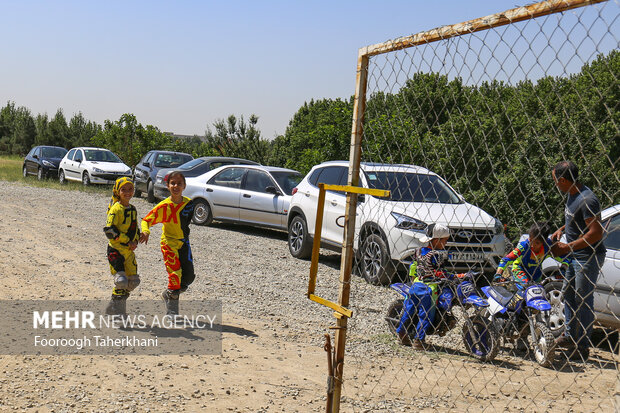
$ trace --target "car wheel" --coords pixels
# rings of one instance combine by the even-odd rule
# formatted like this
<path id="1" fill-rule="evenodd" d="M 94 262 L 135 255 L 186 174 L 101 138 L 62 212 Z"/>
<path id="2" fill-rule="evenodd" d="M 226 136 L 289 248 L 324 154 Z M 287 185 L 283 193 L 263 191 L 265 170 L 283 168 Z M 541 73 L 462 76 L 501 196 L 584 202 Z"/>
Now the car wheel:
<path id="1" fill-rule="evenodd" d="M 395 272 L 395 267 L 391 261 L 386 243 L 380 235 L 376 234 L 371 234 L 364 239 L 360 253 L 359 260 L 359 271 L 366 281 L 375 285 L 386 285 L 390 283 Z"/>
<path id="2" fill-rule="evenodd" d="M 142 194 L 142 191 L 137 188 L 137 182 L 134 175 L 133 175 L 132 180 L 134 184 L 134 197 L 140 198 Z"/>
<path id="3" fill-rule="evenodd" d="M 209 205 L 207 201 L 203 200 L 199 200 L 194 203 L 194 214 L 192 220 L 193 223 L 199 225 L 208 225 L 212 223 L 212 213 Z"/>
<path id="4" fill-rule="evenodd" d="M 288 244 L 291 255 L 296 258 L 302 259 L 306 259 L 310 257 L 312 253 L 312 243 L 307 228 L 307 224 L 305 220 L 302 216 L 298 215 L 292 219 L 288 229 Z"/>
<path id="5" fill-rule="evenodd" d="M 562 292 L 563 283 L 560 281 L 553 281 L 546 284 L 544 287 L 547 298 L 552 307 L 549 314 L 549 319 L 547 324 L 553 335 L 557 338 L 564 332 L 565 327 L 564 302 Z"/>
<path id="6" fill-rule="evenodd" d="M 65 175 L 64 170 L 60 169 L 62 170 L 59 170 L 59 183 L 61 184 L 65 184 L 67 183 Z"/>
<path id="7" fill-rule="evenodd" d="M 45 177 L 43 171 L 41 167 L 39 167 L 37 173 L 37 177 L 39 181 L 43 180 Z"/>
<path id="8" fill-rule="evenodd" d="M 88 171 L 85 171 L 83 174 L 82 178 L 82 182 L 84 186 L 86 186 L 90 185 L 90 177 Z"/>
<path id="9" fill-rule="evenodd" d="M 26 166 L 24 164 L 22 171 L 23 177 L 26 178 L 28 174 Z"/>
<path id="10" fill-rule="evenodd" d="M 154 203 L 156 199 L 155 200 L 154 191 L 154 187 L 152 181 L 149 180 L 147 183 L 147 194 L 146 198 L 148 202 Z"/>

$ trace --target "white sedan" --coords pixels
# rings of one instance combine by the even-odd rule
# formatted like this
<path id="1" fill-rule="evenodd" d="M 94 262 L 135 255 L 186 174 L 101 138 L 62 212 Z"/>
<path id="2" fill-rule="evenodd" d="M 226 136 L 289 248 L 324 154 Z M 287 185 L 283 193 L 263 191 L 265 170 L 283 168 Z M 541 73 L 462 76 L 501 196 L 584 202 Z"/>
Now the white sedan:
<path id="1" fill-rule="evenodd" d="M 283 168 L 255 165 L 228 165 L 217 168 L 197 177 L 186 178 L 187 186 L 183 195 L 193 199 L 195 205 L 193 223 L 201 225 L 208 225 L 214 220 L 268 227 L 285 230 L 287 226 L 286 220 L 293 188 L 298 184 L 302 177 L 299 172 Z"/>
<path id="2" fill-rule="evenodd" d="M 130 177 L 132 176 L 131 168 L 122 162 L 120 158 L 112 152 L 106 149 L 89 147 L 78 147 L 70 150 L 60 162 L 58 175 L 60 183 L 65 183 L 69 180 L 76 181 L 81 181 L 84 185 L 97 184 L 113 184 L 115 180 L 123 176 Z"/>

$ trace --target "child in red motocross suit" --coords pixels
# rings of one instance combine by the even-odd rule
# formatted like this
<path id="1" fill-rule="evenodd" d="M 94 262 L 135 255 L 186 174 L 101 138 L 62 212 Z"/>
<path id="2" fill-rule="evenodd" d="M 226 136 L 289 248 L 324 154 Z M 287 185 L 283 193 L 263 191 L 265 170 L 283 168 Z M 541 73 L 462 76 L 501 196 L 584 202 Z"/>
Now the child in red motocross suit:
<path id="1" fill-rule="evenodd" d="M 150 227 L 159 223 L 163 224 L 162 234 L 160 244 L 168 276 L 168 286 L 161 295 L 166 304 L 167 314 L 172 315 L 178 314 L 179 308 L 179 293 L 186 291 L 195 278 L 192 253 L 189 241 L 189 225 L 193 215 L 194 206 L 192 200 L 181 195 L 186 186 L 185 177 L 180 171 L 170 173 L 167 185 L 171 195 L 158 204 L 143 218 L 141 226 L 142 232 L 140 239 L 140 243 L 147 243 L 150 233 Z"/>
<path id="2" fill-rule="evenodd" d="M 137 273 L 137 265 L 134 252 L 137 246 L 140 234 L 137 224 L 137 210 L 130 202 L 134 192 L 133 181 L 125 176 L 116 180 L 114 185 L 112 198 L 108 206 L 107 218 L 104 233 L 108 239 L 107 254 L 111 273 L 114 277 L 114 285 L 111 300 L 106 309 L 106 314 L 113 315 L 124 315 L 126 311 L 126 301 L 131 291 L 139 285 L 140 279 Z"/>

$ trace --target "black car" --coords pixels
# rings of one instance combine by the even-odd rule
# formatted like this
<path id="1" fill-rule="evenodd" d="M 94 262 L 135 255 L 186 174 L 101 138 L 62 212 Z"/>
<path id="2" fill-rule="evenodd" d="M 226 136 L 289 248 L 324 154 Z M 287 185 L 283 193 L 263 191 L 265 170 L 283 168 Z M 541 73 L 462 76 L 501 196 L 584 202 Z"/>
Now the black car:
<path id="1" fill-rule="evenodd" d="M 36 146 L 31 149 L 24 159 L 23 168 L 23 176 L 26 177 L 30 174 L 37 176 L 39 180 L 58 175 L 58 171 L 59 163 L 68 151 L 64 148 L 55 146 Z"/>
<path id="2" fill-rule="evenodd" d="M 181 171 L 186 178 L 196 177 L 216 168 L 227 165 L 260 165 L 256 162 L 244 159 L 227 157 L 201 157 L 192 160 L 176 168 L 162 169 L 158 172 L 155 180 L 154 191 L 155 198 L 160 199 L 164 199 L 170 195 L 167 186 L 167 175 L 176 170 Z"/>
<path id="3" fill-rule="evenodd" d="M 154 202 L 154 184 L 158 171 L 163 168 L 174 168 L 186 163 L 194 159 L 191 155 L 185 153 L 166 151 L 154 150 L 147 153 L 134 168 L 133 176 L 135 188 L 135 196 L 139 197 L 142 192 L 146 192 L 148 202 Z"/>

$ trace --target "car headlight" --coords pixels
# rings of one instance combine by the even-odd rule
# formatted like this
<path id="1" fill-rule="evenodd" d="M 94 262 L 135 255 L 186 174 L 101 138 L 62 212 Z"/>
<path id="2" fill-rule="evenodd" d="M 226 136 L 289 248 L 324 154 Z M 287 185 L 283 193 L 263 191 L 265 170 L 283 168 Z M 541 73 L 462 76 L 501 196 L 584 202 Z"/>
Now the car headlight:
<path id="1" fill-rule="evenodd" d="M 42 160 L 42 164 L 47 167 L 50 168 L 55 168 L 54 164 L 53 164 L 50 162 L 46 160 Z"/>
<path id="2" fill-rule="evenodd" d="M 124 172 L 124 174 L 129 175 L 133 174 L 132 173 L 131 169 L 130 168 L 128 169 Z"/>
<path id="3" fill-rule="evenodd" d="M 159 176 L 157 176 L 156 179 L 156 184 L 162 184 L 163 180 L 163 178 Z"/>
<path id="4" fill-rule="evenodd" d="M 397 220 L 395 227 L 401 229 L 417 231 L 423 231 L 427 226 L 427 224 L 417 219 L 404 215 L 398 213 L 392 212 L 391 215 Z"/>
<path id="5" fill-rule="evenodd" d="M 494 230 L 494 234 L 497 235 L 502 234 L 504 231 L 504 227 L 500 220 L 496 219 L 495 221 Z"/>
<path id="6" fill-rule="evenodd" d="M 93 170 L 93 172 L 100 173 L 104 173 L 104 171 L 98 168 L 94 167 L 92 168 Z"/>

